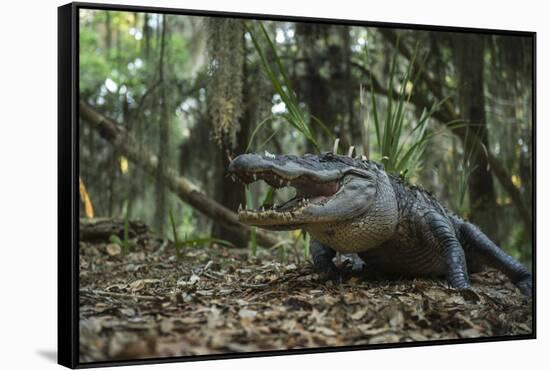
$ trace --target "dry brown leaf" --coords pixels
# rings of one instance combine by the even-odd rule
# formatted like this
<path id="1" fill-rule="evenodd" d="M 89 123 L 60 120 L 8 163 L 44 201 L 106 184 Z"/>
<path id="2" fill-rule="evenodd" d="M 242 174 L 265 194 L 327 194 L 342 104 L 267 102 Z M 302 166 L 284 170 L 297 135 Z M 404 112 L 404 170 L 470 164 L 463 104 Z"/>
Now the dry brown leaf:
<path id="1" fill-rule="evenodd" d="M 369 309 L 365 308 L 360 310 L 359 310 L 355 312 L 349 317 L 354 320 L 359 320 L 364 317 L 368 310 Z"/>
<path id="2" fill-rule="evenodd" d="M 174 329 L 174 323 L 172 319 L 170 318 L 166 318 L 161 321 L 159 326 L 162 333 L 168 334 L 172 332 Z"/>
<path id="3" fill-rule="evenodd" d="M 387 334 L 383 334 L 372 337 L 369 341 L 369 344 L 387 344 L 399 342 L 400 339 L 399 336 L 393 333 L 385 333 Z"/>
<path id="4" fill-rule="evenodd" d="M 161 282 L 161 280 L 157 279 L 138 279 L 129 284 L 129 288 L 132 293 L 143 290 L 146 286 L 148 284 Z"/>
<path id="5" fill-rule="evenodd" d="M 180 318 L 176 320 L 184 324 L 195 324 L 203 322 L 203 320 L 202 318 L 194 317 L 183 317 L 185 318 Z"/>
<path id="6" fill-rule="evenodd" d="M 242 318 L 248 318 L 252 319 L 256 317 L 257 313 L 257 311 L 247 309 L 243 308 L 238 313 L 238 315 Z"/>
<path id="7" fill-rule="evenodd" d="M 315 331 L 322 334 L 326 336 L 334 336 L 338 334 L 333 330 L 329 328 L 325 327 L 319 327 L 321 326 L 313 328 Z"/>
<path id="8" fill-rule="evenodd" d="M 391 317 L 389 322 L 390 326 L 394 329 L 399 329 L 403 327 L 404 322 L 404 318 L 403 314 L 400 310 L 396 310 Z"/>
<path id="9" fill-rule="evenodd" d="M 120 246 L 117 244 L 111 243 L 106 246 L 106 250 L 109 255 L 111 256 L 115 256 L 120 255 L 122 250 Z"/>

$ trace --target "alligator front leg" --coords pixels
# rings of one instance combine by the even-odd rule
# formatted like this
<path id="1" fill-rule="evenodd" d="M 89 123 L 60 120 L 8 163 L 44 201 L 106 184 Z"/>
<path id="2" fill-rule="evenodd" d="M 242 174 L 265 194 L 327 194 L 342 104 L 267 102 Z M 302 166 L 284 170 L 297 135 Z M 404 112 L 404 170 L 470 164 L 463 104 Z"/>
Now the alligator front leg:
<path id="1" fill-rule="evenodd" d="M 339 270 L 334 263 L 333 259 L 336 254 L 335 250 L 327 246 L 322 244 L 316 240 L 311 240 L 309 248 L 310 252 L 313 262 L 314 269 L 321 275 L 321 279 L 326 280 L 336 280 L 340 278 L 340 274 Z"/>
<path id="2" fill-rule="evenodd" d="M 532 296 L 532 275 L 522 264 L 507 254 L 495 244 L 482 232 L 474 225 L 470 223 L 463 223 L 460 227 L 460 234 L 465 246 L 471 248 L 473 252 L 482 257 L 483 261 L 488 265 L 493 267 L 503 272 L 520 290 L 525 296 Z"/>

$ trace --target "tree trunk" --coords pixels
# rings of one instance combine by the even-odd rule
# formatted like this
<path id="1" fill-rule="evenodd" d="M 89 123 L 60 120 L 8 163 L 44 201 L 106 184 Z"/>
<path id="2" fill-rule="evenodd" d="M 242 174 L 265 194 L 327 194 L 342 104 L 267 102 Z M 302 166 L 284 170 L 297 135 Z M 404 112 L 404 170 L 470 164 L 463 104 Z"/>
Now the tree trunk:
<path id="1" fill-rule="evenodd" d="M 485 148 L 489 148 L 486 122 L 484 84 L 483 72 L 484 68 L 484 37 L 472 34 L 456 34 L 453 38 L 455 65 L 458 77 L 458 104 L 460 115 L 469 125 L 466 129 L 468 132 L 463 140 L 465 155 L 469 157 L 472 171 L 468 181 L 468 192 L 470 200 L 471 220 L 495 241 L 498 241 L 498 226 L 495 222 L 497 211 L 497 207 L 493 180 L 489 165 L 487 153 L 474 142 L 477 138 Z"/>
<path id="2" fill-rule="evenodd" d="M 318 25 L 305 23 L 296 25 L 296 37 L 299 42 L 304 62 L 304 75 L 302 78 L 305 83 L 294 85 L 298 95 L 305 102 L 310 114 L 318 119 L 334 131 L 342 129 L 334 127 L 335 121 L 335 114 L 332 109 L 331 100 L 331 92 L 326 80 L 321 74 L 321 70 L 325 65 L 328 59 L 326 49 L 326 44 L 323 40 L 323 33 L 328 31 L 321 28 Z M 323 134 L 313 117 L 310 117 L 309 124 L 317 133 Z M 305 142 L 306 152 L 311 153 L 315 153 L 316 149 L 310 141 Z M 346 138 L 341 138 L 341 141 L 348 143 Z M 318 140 L 319 144 L 322 145 L 322 141 Z M 342 134 L 337 132 L 338 135 Z"/>

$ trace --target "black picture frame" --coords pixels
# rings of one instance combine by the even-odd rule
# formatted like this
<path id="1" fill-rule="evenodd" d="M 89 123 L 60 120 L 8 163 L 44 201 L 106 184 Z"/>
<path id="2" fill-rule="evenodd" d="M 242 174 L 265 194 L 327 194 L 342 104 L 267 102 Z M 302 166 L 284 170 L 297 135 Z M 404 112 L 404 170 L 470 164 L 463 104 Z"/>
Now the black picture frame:
<path id="1" fill-rule="evenodd" d="M 535 32 L 411 24 L 290 16 L 181 9 L 156 7 L 74 2 L 58 7 L 58 319 L 58 363 L 69 368 L 81 368 L 210 360 L 344 351 L 425 346 L 536 339 L 537 330 L 536 295 L 532 298 L 533 330 L 531 334 L 467 339 L 425 341 L 406 343 L 332 347 L 305 349 L 205 355 L 184 357 L 176 357 L 107 361 L 79 363 L 79 238 L 79 197 L 78 184 L 79 164 L 78 131 L 79 109 L 78 101 L 79 93 L 79 10 L 84 9 L 110 10 L 218 17 L 233 17 L 245 19 L 304 22 L 308 23 L 331 24 L 449 32 L 507 35 L 527 37 L 531 38 L 533 54 L 532 96 L 533 100 L 533 126 L 532 130 L 533 144 L 532 162 L 533 174 L 532 184 L 533 252 L 532 258 L 533 290 L 536 294 L 536 255 L 537 250 L 536 237 L 536 38 Z"/>

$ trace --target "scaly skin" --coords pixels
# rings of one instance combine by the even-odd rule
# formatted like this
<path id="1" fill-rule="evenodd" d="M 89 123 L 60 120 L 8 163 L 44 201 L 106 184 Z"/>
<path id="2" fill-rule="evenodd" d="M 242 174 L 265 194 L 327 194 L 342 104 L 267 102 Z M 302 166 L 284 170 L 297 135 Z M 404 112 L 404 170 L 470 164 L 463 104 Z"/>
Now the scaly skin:
<path id="1" fill-rule="evenodd" d="M 276 188 L 291 186 L 297 189 L 297 196 L 281 206 L 269 205 L 262 210 L 239 210 L 240 222 L 272 230 L 304 229 L 312 235 L 310 250 L 315 268 L 328 278 L 335 278 L 339 273 L 333 261 L 336 252 L 357 254 L 365 263 L 368 272 L 391 277 L 434 277 L 445 276 L 452 287 L 461 290 L 470 289 L 469 273 L 478 270 L 484 265 L 492 266 L 500 270 L 512 280 L 524 295 L 532 296 L 532 277 L 528 270 L 514 259 L 505 253 L 475 226 L 446 210 L 432 195 L 418 187 L 409 185 L 397 177 L 387 174 L 381 165 L 374 162 L 328 153 L 320 155 L 291 156 L 287 155 L 260 155 L 248 154 L 239 156 L 230 163 L 228 172 L 235 179 L 248 184 L 261 179 Z"/>

